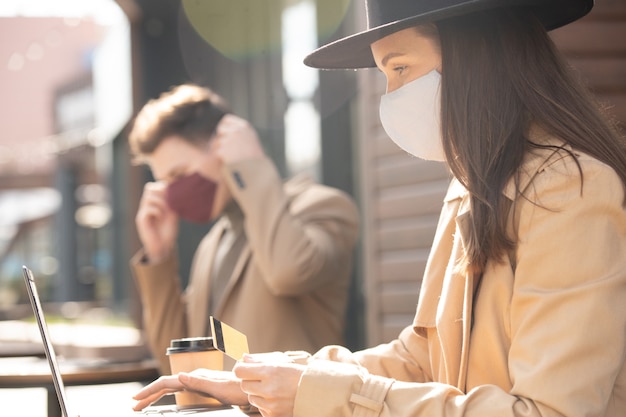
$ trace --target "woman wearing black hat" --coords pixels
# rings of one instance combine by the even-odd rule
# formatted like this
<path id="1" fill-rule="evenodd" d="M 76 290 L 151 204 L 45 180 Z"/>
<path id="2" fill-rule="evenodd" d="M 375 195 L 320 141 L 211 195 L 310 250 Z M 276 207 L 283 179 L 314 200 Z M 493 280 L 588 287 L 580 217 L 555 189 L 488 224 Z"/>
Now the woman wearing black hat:
<path id="1" fill-rule="evenodd" d="M 446 162 L 455 177 L 447 193 L 425 273 L 415 320 L 395 341 L 356 353 L 334 346 L 325 348 L 301 364 L 289 361 L 289 355 L 248 356 L 234 368 L 235 377 L 202 372 L 169 377 L 150 385 L 137 396 L 139 409 L 168 389 L 199 389 L 235 404 L 251 403 L 266 416 L 303 416 L 548 417 L 623 417 L 626 409 L 626 141 L 608 123 L 583 87 L 574 79 L 546 32 L 582 17 L 592 8 L 593 0 L 366 0 L 369 29 L 316 50 L 304 62 L 318 68 L 361 68 L 377 66 L 387 77 L 387 93 L 381 98 L 380 113 L 384 129 L 399 146 L 418 157 Z"/>

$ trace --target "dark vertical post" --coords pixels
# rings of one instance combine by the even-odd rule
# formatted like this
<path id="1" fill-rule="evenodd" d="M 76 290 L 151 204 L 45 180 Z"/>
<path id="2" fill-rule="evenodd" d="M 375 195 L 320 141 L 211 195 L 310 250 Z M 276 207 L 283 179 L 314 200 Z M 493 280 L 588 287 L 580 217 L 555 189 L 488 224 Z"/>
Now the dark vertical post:
<path id="1" fill-rule="evenodd" d="M 340 189 L 355 197 L 355 184 L 352 147 L 353 143 L 352 115 L 357 83 L 355 71 L 320 71 L 319 102 L 319 110 L 321 118 L 321 145 L 322 153 L 321 164 L 322 179 L 323 183 Z M 346 323 L 345 338 L 347 347 L 354 349 L 359 349 L 363 346 L 365 338 L 363 317 L 364 311 L 362 292 L 362 279 L 358 270 L 360 250 L 356 249 L 355 258 L 350 289 L 350 295 L 346 317 Z M 317 1 L 318 28 L 324 27 L 322 20 L 325 16 L 332 16 L 336 11 L 337 3 L 329 1 Z M 352 6 L 351 4 L 344 20 L 334 36 L 338 38 L 353 32 L 354 26 L 352 22 Z M 320 39 L 320 43 L 328 41 Z"/>
<path id="2" fill-rule="evenodd" d="M 67 301 L 76 300 L 78 280 L 76 257 L 77 247 L 77 227 L 74 217 L 77 207 L 75 198 L 76 182 L 76 170 L 74 166 L 66 161 L 65 162 L 61 156 L 56 174 L 56 188 L 59 192 L 62 199 L 61 206 L 56 215 L 55 222 L 55 243 L 59 265 L 57 276 L 57 284 L 54 291 L 54 297 L 55 301 Z"/>

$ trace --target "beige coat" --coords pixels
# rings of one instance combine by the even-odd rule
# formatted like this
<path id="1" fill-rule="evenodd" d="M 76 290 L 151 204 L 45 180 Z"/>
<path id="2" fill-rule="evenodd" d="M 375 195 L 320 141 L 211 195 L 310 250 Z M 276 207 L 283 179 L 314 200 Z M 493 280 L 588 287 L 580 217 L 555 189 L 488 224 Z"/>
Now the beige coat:
<path id="1" fill-rule="evenodd" d="M 535 151 L 526 158 L 521 171 L 521 184 L 528 198 L 517 197 L 512 182 L 504 193 L 514 204 L 510 222 L 511 236 L 517 236 L 516 249 L 502 261 L 489 263 L 480 283 L 476 297 L 472 296 L 476 277 L 462 273 L 458 268 L 468 230 L 468 194 L 459 183 L 453 182 L 446 196 L 425 276 L 413 325 L 406 328 L 394 342 L 353 354 L 340 347 L 329 347 L 319 352 L 311 359 L 298 387 L 294 417 L 354 416 L 435 417 L 626 417 L 626 215 L 623 184 L 613 170 L 589 156 L 578 154 L 585 182 L 582 192 L 578 166 L 563 151 L 551 155 L 551 150 Z M 344 362 L 338 364 L 324 359 Z"/>
<path id="2" fill-rule="evenodd" d="M 215 317 L 246 334 L 251 352 L 286 350 L 304 350 L 312 352 L 328 344 L 342 343 L 345 311 L 354 249 L 358 233 L 358 212 L 352 200 L 339 190 L 316 184 L 300 176 L 283 184 L 273 164 L 267 159 L 258 159 L 230 165 L 224 168 L 224 174 L 234 198 L 240 206 L 245 216 L 244 226 L 247 240 L 223 296 L 214 313 Z M 209 273 L 225 224 L 219 220 L 199 245 L 194 257 L 189 284 L 184 293 L 177 275 L 177 259 L 171 259 L 161 265 L 151 266 L 141 263 L 139 253 L 131 262 L 143 306 L 145 330 L 151 350 L 160 363 L 162 372 L 169 373 L 169 364 L 165 352 L 171 339 L 208 335 Z M 242 189 L 235 175 L 246 184 Z"/>

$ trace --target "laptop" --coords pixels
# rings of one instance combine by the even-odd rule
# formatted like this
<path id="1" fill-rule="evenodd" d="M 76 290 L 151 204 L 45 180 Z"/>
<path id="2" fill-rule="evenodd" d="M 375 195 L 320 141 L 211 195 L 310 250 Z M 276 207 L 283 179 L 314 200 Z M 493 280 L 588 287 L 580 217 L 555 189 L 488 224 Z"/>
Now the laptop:
<path id="1" fill-rule="evenodd" d="M 23 274 L 26 285 L 29 298 L 36 319 L 43 343 L 46 356 L 50 369 L 55 390 L 63 417 L 80 417 L 72 408 L 68 401 L 61 372 L 48 330 L 47 325 L 32 271 L 28 267 L 22 266 Z M 179 409 L 174 405 L 153 405 L 139 412 L 134 412 L 130 409 L 127 414 L 123 416 L 116 411 L 116 416 L 121 417 L 139 417 L 144 415 L 173 417 L 184 416 L 211 417 L 224 417 L 245 416 L 239 409 L 227 406 L 213 409 Z M 80 414 L 85 417 L 89 417 L 89 414 Z M 98 408 L 100 409 L 104 406 L 99 403 Z"/>

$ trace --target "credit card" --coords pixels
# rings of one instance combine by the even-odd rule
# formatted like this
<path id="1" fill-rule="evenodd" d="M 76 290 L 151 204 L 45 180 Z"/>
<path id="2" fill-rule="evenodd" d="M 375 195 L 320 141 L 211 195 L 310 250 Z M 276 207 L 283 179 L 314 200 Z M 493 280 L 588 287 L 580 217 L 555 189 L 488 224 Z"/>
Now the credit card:
<path id="1" fill-rule="evenodd" d="M 211 316 L 210 317 L 210 321 L 213 343 L 214 347 L 235 360 L 241 360 L 244 354 L 249 352 L 247 338 L 244 334 L 238 331 L 226 324 Z"/>

